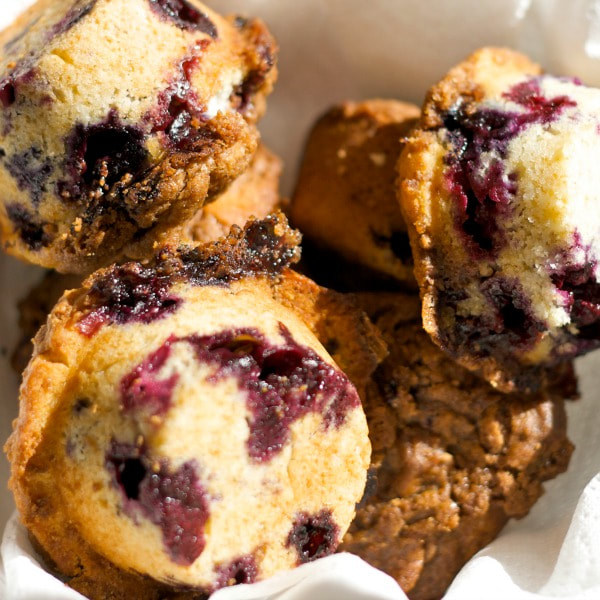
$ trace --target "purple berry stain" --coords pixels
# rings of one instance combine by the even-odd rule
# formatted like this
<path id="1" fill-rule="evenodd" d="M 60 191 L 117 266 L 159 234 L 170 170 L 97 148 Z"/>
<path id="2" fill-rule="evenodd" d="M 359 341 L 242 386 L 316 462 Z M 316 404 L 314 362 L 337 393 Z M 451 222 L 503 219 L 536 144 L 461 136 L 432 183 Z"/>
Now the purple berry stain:
<path id="1" fill-rule="evenodd" d="M 79 22 L 92 11 L 97 0 L 89 0 L 86 2 L 76 2 L 75 4 L 60 21 L 55 24 L 50 31 L 48 42 L 52 40 L 55 37 L 67 32 L 69 30 Z"/>
<path id="2" fill-rule="evenodd" d="M 181 60 L 178 73 L 168 88 L 159 94 L 157 106 L 146 115 L 145 119 L 150 125 L 152 133 L 163 132 L 167 145 L 175 149 L 183 151 L 193 150 L 210 140 L 206 131 L 203 127 L 207 120 L 205 115 L 206 107 L 200 103 L 191 83 L 192 74 L 198 67 L 200 63 L 200 57 L 198 53 Z M 209 44 L 209 40 L 201 40 L 194 48 L 196 53 L 202 52 Z"/>
<path id="3" fill-rule="evenodd" d="M 150 6 L 154 12 L 161 17 L 169 20 L 181 29 L 189 31 L 198 31 L 206 34 L 215 40 L 218 36 L 218 32 L 215 25 L 208 16 L 199 10 L 186 0 L 149 0 Z"/>
<path id="4" fill-rule="evenodd" d="M 172 391 L 177 380 L 176 375 L 161 381 L 155 380 L 155 374 L 167 360 L 173 345 L 177 343 L 188 343 L 193 349 L 197 360 L 203 364 L 212 364 L 217 368 L 210 379 L 217 381 L 226 377 L 237 377 L 239 388 L 246 391 L 248 408 L 251 414 L 249 425 L 250 431 L 247 443 L 249 456 L 256 462 L 267 462 L 288 443 L 292 423 L 313 411 L 323 414 L 325 428 L 338 427 L 344 422 L 348 411 L 360 405 L 358 394 L 346 376 L 340 371 L 325 362 L 312 350 L 295 342 L 285 327 L 280 325 L 286 342 L 280 346 L 270 345 L 258 331 L 251 329 L 228 330 L 209 336 L 171 337 L 121 381 L 122 403 L 125 410 L 144 410 L 153 414 L 164 414 L 170 405 Z"/>
<path id="5" fill-rule="evenodd" d="M 338 546 L 340 530 L 333 520 L 331 511 L 325 509 L 316 514 L 299 513 L 287 538 L 286 547 L 294 547 L 298 556 L 298 564 L 303 564 L 332 554 Z"/>
<path id="6" fill-rule="evenodd" d="M 217 579 L 213 591 L 225 587 L 234 585 L 255 583 L 258 575 L 258 568 L 255 559 L 252 555 L 245 555 L 235 559 L 224 565 L 220 565 L 217 569 Z"/>
<path id="7" fill-rule="evenodd" d="M 53 169 L 51 159 L 44 156 L 43 152 L 37 148 L 33 147 L 23 152 L 13 155 L 6 160 L 6 167 L 8 171 L 15 180 L 19 189 L 24 191 L 28 191 L 34 205 L 39 204 L 42 194 L 46 189 L 46 183 L 51 174 Z"/>
<path id="8" fill-rule="evenodd" d="M 135 127 L 122 124 L 115 111 L 111 110 L 104 122 L 85 126 L 81 124 L 76 125 L 66 141 L 66 149 L 67 157 L 65 167 L 69 177 L 68 181 L 58 181 L 58 192 L 65 199 L 78 198 L 85 195 L 96 199 L 110 190 L 111 186 L 118 182 L 126 175 L 134 177 L 142 170 L 146 162 L 148 153 L 144 146 L 145 135 Z"/>
<path id="9" fill-rule="evenodd" d="M 494 276 L 483 281 L 480 286 L 481 292 L 488 304 L 489 309 L 480 316 L 461 317 L 456 319 L 455 344 L 469 348 L 475 355 L 502 354 L 511 355 L 516 348 L 523 350 L 533 346 L 547 329 L 547 325 L 535 317 L 529 300 L 516 279 Z M 456 314 L 458 304 L 467 297 L 465 292 L 443 292 L 439 298 L 439 311 L 449 306 Z"/>
<path id="10" fill-rule="evenodd" d="M 577 353 L 586 352 L 600 346 L 600 284 L 596 277 L 598 262 L 592 255 L 590 249 L 582 246 L 580 235 L 576 232 L 574 236 L 573 245 L 568 249 L 558 253 L 550 262 L 551 266 L 549 272 L 553 283 L 563 295 L 565 300 L 565 308 L 568 312 L 572 323 L 577 326 L 578 331 L 576 336 L 579 340 L 573 342 L 577 347 Z M 576 262 L 571 258 L 574 252 L 583 250 L 585 258 L 582 262 Z"/>
<path id="11" fill-rule="evenodd" d="M 106 457 L 106 465 L 114 484 L 121 492 L 124 512 L 134 518 L 139 514 L 145 517 L 162 530 L 163 542 L 172 561 L 181 566 L 189 566 L 201 555 L 206 543 L 204 532 L 204 527 L 209 516 L 209 506 L 206 492 L 198 479 L 195 465 L 191 460 L 172 470 L 168 459 L 154 459 L 146 453 L 145 447 L 113 441 Z"/>
<path id="12" fill-rule="evenodd" d="M 181 303 L 180 299 L 170 294 L 171 279 L 167 276 L 158 276 L 155 270 L 143 267 L 137 263 L 130 263 L 110 269 L 105 275 L 96 279 L 91 288 L 86 299 L 90 303 L 85 313 L 78 321 L 77 328 L 84 336 L 91 337 L 104 325 L 113 323 L 122 324 L 133 322 L 149 323 L 174 312 Z"/>
<path id="13" fill-rule="evenodd" d="M 46 246 L 51 242 L 51 237 L 45 232 L 44 228 L 26 208 L 19 204 L 10 204 L 6 206 L 7 215 L 21 239 L 27 246 L 33 250 L 38 250 Z"/>
<path id="14" fill-rule="evenodd" d="M 240 388 L 247 392 L 247 405 L 251 413 L 249 438 L 247 443 L 249 455 L 255 462 L 267 462 L 282 449 L 289 439 L 289 429 L 292 423 L 311 412 L 323 413 L 325 427 L 339 427 L 344 421 L 349 410 L 360 405 L 357 392 L 344 374 L 325 362 L 312 349 L 296 344 L 285 326 L 279 325 L 286 342 L 281 346 L 273 346 L 266 342 L 260 333 L 252 329 L 226 331 L 210 336 L 191 336 L 185 340 L 194 347 L 197 358 L 200 362 L 218 364 L 218 369 L 214 376 L 215 380 L 232 375 L 238 379 Z"/>
<path id="15" fill-rule="evenodd" d="M 165 343 L 121 380 L 121 395 L 123 411 L 127 412 L 144 410 L 151 416 L 160 416 L 165 414 L 170 407 L 173 390 L 178 380 L 178 375 L 174 374 L 165 379 L 157 379 L 156 375 L 167 361 L 171 353 L 170 343 Z"/>
<path id="16" fill-rule="evenodd" d="M 446 183 L 448 190 L 455 200 L 456 210 L 456 227 L 464 234 L 468 250 L 477 259 L 495 255 L 507 241 L 498 222 L 510 214 L 512 200 L 517 190 L 516 174 L 505 173 L 502 161 L 506 158 L 509 143 L 523 130 L 535 123 L 546 125 L 556 120 L 566 108 L 576 106 L 575 102 L 566 96 L 547 98 L 541 93 L 540 78 L 532 78 L 514 86 L 503 96 L 525 108 L 524 112 L 513 112 L 482 108 L 468 115 L 460 105 L 447 112 L 444 118 L 444 126 L 448 133 L 448 140 L 454 149 L 447 158 Z M 485 169 L 482 164 L 483 154 L 493 157 Z"/>

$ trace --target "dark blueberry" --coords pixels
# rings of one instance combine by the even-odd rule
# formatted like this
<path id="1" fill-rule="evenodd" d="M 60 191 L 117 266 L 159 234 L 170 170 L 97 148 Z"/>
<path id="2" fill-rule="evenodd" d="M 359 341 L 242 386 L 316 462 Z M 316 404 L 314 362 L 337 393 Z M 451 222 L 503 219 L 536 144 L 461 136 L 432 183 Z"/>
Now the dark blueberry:
<path id="1" fill-rule="evenodd" d="M 530 301 L 524 293 L 520 284 L 516 279 L 494 276 L 481 283 L 480 289 L 488 304 L 488 310 L 481 316 L 460 317 L 457 313 L 454 335 L 459 345 L 464 345 L 477 354 L 512 355 L 516 349 L 525 349 L 533 346 L 548 327 L 534 316 Z M 440 295 L 440 306 L 450 306 L 455 312 L 458 300 L 452 300 L 451 295 Z"/>
<path id="2" fill-rule="evenodd" d="M 80 124 L 76 125 L 66 142 L 67 157 L 65 166 L 70 179 L 58 183 L 58 192 L 65 198 L 77 198 L 87 193 L 93 195 L 106 193 L 113 184 L 119 181 L 126 175 L 136 176 L 143 168 L 149 155 L 143 144 L 145 137 L 142 131 L 132 126 L 123 125 L 112 109 L 105 122 L 86 126 Z"/>
<path id="3" fill-rule="evenodd" d="M 136 500 L 139 498 L 139 492 L 140 484 L 146 476 L 147 472 L 146 468 L 142 462 L 142 448 L 131 444 L 117 442 L 113 440 L 111 443 L 110 449 L 106 456 L 106 465 L 113 478 L 114 483 L 123 493 L 125 498 Z"/>
<path id="4" fill-rule="evenodd" d="M 178 375 L 174 374 L 163 380 L 156 378 L 156 374 L 166 362 L 171 352 L 171 347 L 168 341 L 121 380 L 121 399 L 124 412 L 143 410 L 152 415 L 162 415 L 166 413 L 171 404 L 173 389 L 178 380 Z"/>
<path id="5" fill-rule="evenodd" d="M 339 528 L 333 520 L 331 511 L 325 509 L 316 514 L 312 515 L 305 513 L 297 515 L 293 527 L 288 536 L 286 546 L 295 548 L 298 555 L 298 564 L 306 563 L 332 554 L 339 543 Z"/>
<path id="6" fill-rule="evenodd" d="M 178 74 L 171 85 L 165 90 L 159 94 L 158 106 L 146 115 L 145 119 L 149 124 L 153 133 L 164 132 L 168 143 L 173 148 L 184 151 L 195 150 L 206 143 L 212 140 L 211 134 L 204 126 L 207 120 L 205 115 L 206 107 L 199 102 L 196 94 L 191 85 L 191 77 L 193 72 L 199 65 L 199 56 L 192 56 L 185 59 L 180 63 Z M 202 51 L 209 43 L 205 40 L 197 45 L 197 52 Z"/>
<path id="7" fill-rule="evenodd" d="M 130 263 L 112 269 L 95 281 L 89 292 L 87 301 L 90 305 L 84 316 L 80 319 L 77 325 L 80 332 L 87 336 L 91 336 L 103 325 L 112 323 L 123 324 L 134 322 L 148 323 L 172 313 L 179 305 L 182 300 L 170 294 L 171 279 L 167 276 L 158 276 L 155 270 L 143 267 L 137 263 Z"/>
<path id="8" fill-rule="evenodd" d="M 146 454 L 145 448 L 113 441 L 106 457 L 106 466 L 112 477 L 115 486 L 122 491 L 124 511 L 134 518 L 139 513 L 161 528 L 165 546 L 173 562 L 183 566 L 189 566 L 199 557 L 205 546 L 204 527 L 209 515 L 207 495 L 197 476 L 194 463 L 188 461 L 173 471 L 166 459 L 154 460 Z"/>
<path id="9" fill-rule="evenodd" d="M 52 238 L 44 231 L 44 226 L 37 221 L 34 216 L 30 214 L 28 210 L 19 204 L 10 204 L 6 206 L 7 214 L 22 241 L 26 244 L 33 250 L 38 250 L 50 244 Z"/>
<path id="10" fill-rule="evenodd" d="M 266 78 L 266 72 L 259 70 L 250 71 L 241 83 L 236 88 L 233 93 L 235 107 L 240 113 L 244 114 L 252 107 L 253 97 L 264 82 Z"/>
<path id="11" fill-rule="evenodd" d="M 97 0 L 87 0 L 87 2 L 77 2 L 68 12 L 63 19 L 62 19 L 51 28 L 48 41 L 49 41 L 53 38 L 66 32 L 80 21 L 91 12 Z"/>
<path id="12" fill-rule="evenodd" d="M 229 586 L 243 584 L 249 584 L 255 582 L 258 574 L 258 568 L 255 559 L 252 555 L 247 555 L 235 559 L 226 565 L 220 565 L 217 570 L 217 578 L 214 590 Z"/>
<path id="13" fill-rule="evenodd" d="M 597 260 L 591 258 L 589 248 L 584 248 L 586 261 L 582 264 L 573 264 L 570 258 L 574 249 L 581 249 L 580 236 L 576 233 L 573 247 L 561 252 L 550 264 L 559 266 L 550 269 L 551 278 L 557 289 L 566 294 L 567 306 L 572 322 L 580 329 L 579 336 L 589 339 L 598 331 L 600 320 L 600 283 L 596 278 Z"/>
<path id="14" fill-rule="evenodd" d="M 53 171 L 52 160 L 48 157 L 44 157 L 43 152 L 37 148 L 33 147 L 23 152 L 10 156 L 6 161 L 6 167 L 8 171 L 15 180 L 19 189 L 24 191 L 28 191 L 34 206 L 38 204 L 42 195 L 46 190 L 46 183 Z"/>
<path id="15" fill-rule="evenodd" d="M 150 5 L 154 12 L 173 21 L 181 29 L 192 31 L 199 31 L 208 35 L 215 40 L 219 34 L 214 23 L 210 20 L 208 16 L 193 6 L 186 0 L 149 0 Z"/>
<path id="16" fill-rule="evenodd" d="M 12 78 L 4 78 L 0 83 L 0 102 L 3 107 L 7 108 L 11 106 L 15 102 L 16 98 L 15 87 Z"/>
<path id="17" fill-rule="evenodd" d="M 455 220 L 457 228 L 465 235 L 468 249 L 475 258 L 494 255 L 507 243 L 500 224 L 511 212 L 511 203 L 517 191 L 517 178 L 515 174 L 505 172 L 503 163 L 510 141 L 524 129 L 535 123 L 547 124 L 555 121 L 566 108 L 577 104 L 565 95 L 548 99 L 542 95 L 538 79 L 534 78 L 513 87 L 504 96 L 525 108 L 525 112 L 514 112 L 483 108 L 468 114 L 460 104 L 454 107 L 443 116 L 443 124 L 447 132 L 447 139 L 450 149 L 447 159 L 446 182 L 448 190 L 455 200 L 456 214 Z M 497 156 L 481 175 L 481 156 L 491 152 Z"/>

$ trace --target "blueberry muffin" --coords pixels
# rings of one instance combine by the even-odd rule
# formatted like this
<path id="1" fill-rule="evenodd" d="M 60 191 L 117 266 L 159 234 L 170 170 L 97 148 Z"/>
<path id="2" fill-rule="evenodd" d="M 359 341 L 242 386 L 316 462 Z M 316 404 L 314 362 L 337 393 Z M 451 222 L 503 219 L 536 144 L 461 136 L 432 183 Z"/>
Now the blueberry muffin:
<path id="1" fill-rule="evenodd" d="M 556 476 L 566 469 L 573 448 L 566 435 L 564 399 L 576 396 L 576 382 L 569 362 L 560 366 L 548 391 L 534 395 L 501 393 L 475 375 L 457 365 L 433 344 L 421 327 L 419 298 L 392 294 L 361 294 L 361 302 L 388 343 L 390 354 L 376 371 L 368 388 L 365 404 L 373 453 L 366 493 L 340 549 L 354 553 L 395 578 L 412 600 L 440 599 L 458 571 L 469 558 L 494 538 L 511 517 L 523 517 L 543 492 L 542 482 Z"/>
<path id="2" fill-rule="evenodd" d="M 193 240 L 200 242 L 207 242 L 215 240 L 228 233 L 232 225 L 243 226 L 250 217 L 263 218 L 279 209 L 283 206 L 279 193 L 279 181 L 282 169 L 282 160 L 263 145 L 260 145 L 248 169 L 234 181 L 230 188 L 213 202 L 204 206 L 186 227 L 186 236 Z"/>
<path id="3" fill-rule="evenodd" d="M 255 125 L 275 77 L 276 44 L 261 22 L 239 18 L 225 19 L 196 0 L 40 0 L 10 27 L 0 33 L 0 104 L 0 239 L 5 251 L 29 261 L 64 272 L 87 273 L 122 256 L 133 258 L 149 255 L 157 242 L 164 241 L 196 213 L 203 203 L 218 194 L 247 167 L 258 143 Z"/>
<path id="4" fill-rule="evenodd" d="M 290 211 L 292 221 L 317 248 L 314 262 L 318 271 L 323 259 L 323 249 L 347 260 L 349 264 L 355 263 L 410 288 L 415 288 L 412 259 L 405 225 L 396 198 L 396 163 L 402 147 L 401 140 L 407 135 L 419 116 L 419 110 L 416 106 L 392 100 L 377 100 L 360 102 L 347 102 L 331 109 L 318 120 L 310 133 Z"/>
<path id="5" fill-rule="evenodd" d="M 11 485 L 23 522 L 44 554 L 71 586 L 91 598 L 161 599 L 167 597 L 200 598 L 223 586 L 255 581 L 333 552 L 348 527 L 363 492 L 370 451 L 366 421 L 357 391 L 297 313 L 275 300 L 273 290 L 286 266 L 297 259 L 298 236 L 276 217 L 233 230 L 228 237 L 207 246 L 164 250 L 147 266 L 132 262 L 95 272 L 80 288 L 64 294 L 35 339 L 35 354 L 25 373 L 19 415 L 6 449 L 12 465 Z"/>
<path id="6" fill-rule="evenodd" d="M 400 199 L 409 230 L 415 261 L 415 272 L 423 298 L 423 325 L 436 343 L 467 368 L 479 372 L 494 385 L 505 391 L 537 388 L 542 369 L 590 351 L 600 344 L 600 287 L 598 283 L 600 247 L 596 155 L 600 145 L 600 91 L 583 85 L 578 80 L 542 74 L 540 67 L 521 55 L 505 49 L 484 48 L 451 70 L 427 95 L 420 124 L 406 145 L 400 159 Z"/>

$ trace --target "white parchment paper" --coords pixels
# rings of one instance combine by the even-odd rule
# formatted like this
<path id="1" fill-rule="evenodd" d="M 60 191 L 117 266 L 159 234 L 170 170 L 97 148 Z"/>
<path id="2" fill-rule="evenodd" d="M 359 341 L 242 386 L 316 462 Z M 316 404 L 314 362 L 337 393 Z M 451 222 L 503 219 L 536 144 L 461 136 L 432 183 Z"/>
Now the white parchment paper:
<path id="1" fill-rule="evenodd" d="M 480 45 L 506 45 L 526 51 L 549 71 L 579 77 L 588 84 L 600 86 L 600 0 L 309 0 L 207 0 L 216 10 L 259 15 L 268 23 L 280 42 L 280 79 L 261 127 L 265 141 L 286 160 L 282 190 L 290 194 L 303 142 L 312 121 L 333 102 L 379 96 L 421 102 L 426 89 L 450 67 Z M 599 600 L 600 596 L 600 351 L 577 361 L 582 399 L 568 406 L 570 437 L 577 445 L 568 472 L 546 485 L 546 493 L 524 520 L 510 523 L 499 537 L 466 565 L 445 596 L 447 600 L 513 599 L 540 600 L 550 599 Z M 405 596 L 393 580 L 352 555 L 335 555 L 258 584 L 222 590 L 213 596 L 217 600 L 403 600 Z M 16 517 L 10 518 L 14 508 L 11 495 L 0 488 L 0 528 L 6 525 L 0 553 L 0 598 L 8 600 L 71 600 L 83 598 L 44 570 Z M 5 440 L 17 411 L 18 381 L 8 365 L 8 356 L 17 338 L 16 302 L 40 276 L 41 270 L 0 254 L 0 437 Z M 32 0 L 0 0 L 0 28 L 9 23 Z M 0 482 L 8 480 L 8 464 L 0 459 Z"/>

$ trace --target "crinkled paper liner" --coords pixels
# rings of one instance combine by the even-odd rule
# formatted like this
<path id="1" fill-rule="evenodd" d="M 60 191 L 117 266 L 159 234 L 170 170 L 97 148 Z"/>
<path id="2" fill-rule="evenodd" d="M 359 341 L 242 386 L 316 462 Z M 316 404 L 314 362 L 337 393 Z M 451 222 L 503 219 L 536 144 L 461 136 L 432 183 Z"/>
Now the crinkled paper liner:
<path id="1" fill-rule="evenodd" d="M 261 16 L 270 26 L 281 43 L 280 79 L 262 126 L 265 142 L 286 160 L 283 184 L 284 192 L 290 194 L 304 138 L 313 120 L 333 102 L 374 97 L 391 97 L 420 103 L 428 86 L 475 48 L 485 45 L 505 45 L 524 50 L 554 73 L 579 76 L 586 83 L 600 86 L 600 0 L 378 0 L 363 2 L 352 0 L 208 0 L 220 12 L 238 12 Z M 514 599 L 539 600 L 554 598 L 577 600 L 600 599 L 600 414 L 595 405 L 600 399 L 600 352 L 577 361 L 582 399 L 568 406 L 570 436 L 577 446 L 567 473 L 546 484 L 546 493 L 524 520 L 511 522 L 496 540 L 464 566 L 445 596 L 446 600 Z M 216 600 L 367 600 L 403 600 L 405 596 L 393 580 L 350 554 L 341 554 L 314 562 L 260 583 L 221 590 L 212 597 Z M 82 597 L 47 572 L 29 543 L 26 532 L 12 513 L 15 507 L 7 490 L 0 495 L 0 523 L 6 523 L 1 549 L 0 598 L 8 600 L 72 600 Z M 39 277 L 41 271 L 0 254 L 0 416 L 0 434 L 6 438 L 17 410 L 18 382 L 8 365 L 8 356 L 17 338 L 16 302 Z M 0 0 L 0 27 L 5 26 L 30 0 Z M 0 465 L 0 479 L 8 480 L 8 467 L 5 460 Z"/>

